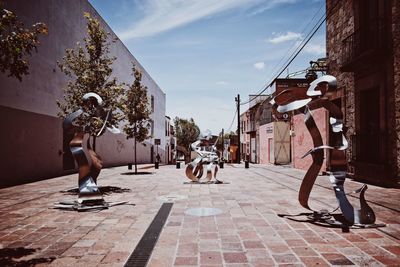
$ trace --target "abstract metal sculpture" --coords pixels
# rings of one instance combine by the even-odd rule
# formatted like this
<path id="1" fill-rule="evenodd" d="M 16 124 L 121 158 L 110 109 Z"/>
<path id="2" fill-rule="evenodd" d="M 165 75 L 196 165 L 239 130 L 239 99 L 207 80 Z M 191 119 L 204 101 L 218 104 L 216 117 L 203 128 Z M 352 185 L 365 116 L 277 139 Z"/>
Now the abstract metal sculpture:
<path id="1" fill-rule="evenodd" d="M 62 202 L 55 207 L 64 208 L 71 208 L 79 210 L 84 210 L 94 208 L 106 208 L 111 205 L 109 203 L 105 202 L 97 185 L 97 178 L 102 167 L 102 162 L 100 157 L 92 148 L 90 144 L 90 136 L 87 142 L 87 150 L 90 160 L 90 164 L 89 162 L 82 145 L 85 134 L 89 132 L 91 126 L 90 121 L 95 117 L 103 119 L 103 124 L 100 130 L 94 135 L 97 137 L 103 134 L 106 128 L 113 133 L 119 133 L 120 131 L 113 127 L 105 127 L 110 116 L 110 112 L 106 112 L 102 106 L 103 101 L 101 97 L 94 93 L 88 93 L 83 96 L 83 107 L 65 117 L 63 124 L 64 131 L 71 132 L 75 135 L 69 144 L 72 154 L 78 166 L 79 177 L 78 181 L 79 191 L 78 200 L 74 202 Z M 74 125 L 74 121 L 82 116 L 88 120 L 83 127 Z"/>
<path id="2" fill-rule="evenodd" d="M 186 170 L 186 175 L 191 181 L 195 183 L 199 183 L 204 171 L 204 165 L 206 166 L 206 170 L 207 174 L 206 179 L 206 183 L 212 183 L 212 178 L 216 179 L 214 183 L 222 183 L 222 181 L 218 180 L 216 177 L 218 170 L 218 166 L 219 158 L 216 152 L 216 148 L 215 144 L 210 147 L 212 151 L 208 151 L 203 149 L 202 150 L 201 141 L 199 140 L 191 144 L 191 149 L 195 151 L 198 155 L 192 162 L 187 165 Z M 214 176 L 213 173 L 213 168 L 214 170 Z"/>
<path id="3" fill-rule="evenodd" d="M 308 91 L 292 90 L 286 90 L 277 95 L 271 102 L 274 108 L 277 112 L 282 113 L 298 110 L 304 114 L 304 120 L 307 128 L 311 135 L 314 147 L 305 154 L 303 158 L 309 155 L 312 155 L 312 164 L 309 168 L 301 184 L 299 192 L 299 201 L 302 206 L 307 209 L 313 211 L 312 218 L 316 221 L 323 221 L 331 225 L 344 225 L 333 218 L 328 211 L 315 211 L 311 209 L 308 203 L 309 197 L 313 186 L 322 166 L 324 158 L 324 149 L 332 151 L 329 158 L 331 171 L 329 177 L 331 183 L 333 187 L 338 204 L 344 218 L 344 224 L 348 226 L 353 225 L 357 227 L 375 227 L 383 225 L 374 224 L 375 220 L 375 215 L 372 209 L 367 203 L 364 196 L 368 186 L 364 185 L 353 193 L 360 193 L 360 209 L 355 209 L 348 200 L 344 189 L 347 167 L 346 155 L 344 150 L 349 146 L 343 132 L 343 115 L 340 109 L 327 98 L 323 96 L 329 91 L 336 90 L 336 78 L 329 75 L 325 75 L 313 81 L 310 85 Z M 320 132 L 312 116 L 311 111 L 320 108 L 325 108 L 329 113 L 329 123 L 332 130 L 328 145 L 324 145 L 322 139 Z"/>

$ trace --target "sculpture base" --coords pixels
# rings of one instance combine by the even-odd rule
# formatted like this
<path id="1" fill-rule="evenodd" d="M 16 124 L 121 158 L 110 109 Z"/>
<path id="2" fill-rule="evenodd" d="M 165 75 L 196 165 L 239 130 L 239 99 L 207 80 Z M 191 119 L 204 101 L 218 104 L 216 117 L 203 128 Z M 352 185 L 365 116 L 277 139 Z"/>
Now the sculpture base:
<path id="1" fill-rule="evenodd" d="M 127 204 L 127 201 L 115 202 L 107 202 L 102 199 L 101 201 L 97 201 L 91 200 L 81 201 L 81 203 L 79 199 L 76 201 L 61 201 L 57 203 L 54 204 L 54 208 L 59 209 L 70 210 L 81 211 L 96 210 L 107 209 L 110 207 L 118 205 Z"/>

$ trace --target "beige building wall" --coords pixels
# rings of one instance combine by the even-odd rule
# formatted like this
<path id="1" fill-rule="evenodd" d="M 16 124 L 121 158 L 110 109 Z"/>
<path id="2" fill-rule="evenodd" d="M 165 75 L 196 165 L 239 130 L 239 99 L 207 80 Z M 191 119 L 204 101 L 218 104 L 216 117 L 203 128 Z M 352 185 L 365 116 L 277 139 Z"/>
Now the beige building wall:
<path id="1" fill-rule="evenodd" d="M 24 76 L 22 82 L 0 73 L 0 124 L 2 128 L 0 132 L 0 140 L 2 149 L 0 186 L 12 185 L 56 176 L 65 173 L 63 169 L 63 140 L 62 121 L 57 117 L 58 109 L 56 105 L 56 99 L 62 99 L 64 87 L 67 81 L 65 76 L 58 68 L 57 63 L 65 54 L 65 48 L 74 48 L 77 42 L 82 40 L 86 34 L 86 21 L 83 16 L 83 12 L 88 12 L 100 20 L 103 27 L 115 37 L 113 32 L 87 0 L 60 1 L 44 0 L 5 0 L 4 7 L 16 13 L 18 17 L 28 26 L 36 22 L 44 22 L 48 27 L 50 35 L 40 37 L 41 44 L 38 49 L 38 53 L 34 53 L 30 58 L 30 75 Z M 165 121 L 166 95 L 119 39 L 111 47 L 111 56 L 116 56 L 113 75 L 117 77 L 119 82 L 132 83 L 131 68 L 132 62 L 143 71 L 143 83 L 147 86 L 149 102 L 154 95 L 155 107 L 152 117 L 154 124 L 154 136 L 146 142 L 146 146 L 138 145 L 138 163 L 149 163 L 151 159 L 151 149 L 154 143 L 154 138 L 162 139 L 159 151 L 161 158 L 165 160 Z M 104 161 L 105 166 L 123 165 L 133 161 L 133 146 L 131 140 L 127 140 L 124 134 L 114 135 L 107 133 L 98 139 L 97 146 L 97 151 Z M 154 145 L 153 152 L 157 151 Z"/>

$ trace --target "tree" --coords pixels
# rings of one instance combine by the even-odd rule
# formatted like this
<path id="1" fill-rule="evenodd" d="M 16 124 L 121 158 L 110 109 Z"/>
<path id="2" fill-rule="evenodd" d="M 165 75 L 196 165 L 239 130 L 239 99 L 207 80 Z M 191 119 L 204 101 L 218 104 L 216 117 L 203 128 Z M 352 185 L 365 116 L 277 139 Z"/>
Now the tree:
<path id="1" fill-rule="evenodd" d="M 138 68 L 136 68 L 134 64 L 132 68 L 132 73 L 135 79 L 126 92 L 125 96 L 121 99 L 121 110 L 123 111 L 124 117 L 127 122 L 123 129 L 127 136 L 127 139 L 133 139 L 134 145 L 134 155 L 135 173 L 137 173 L 137 144 L 142 142 L 149 138 L 148 131 L 151 121 L 150 116 L 149 103 L 147 95 L 147 87 L 141 84 L 142 74 Z"/>
<path id="2" fill-rule="evenodd" d="M 109 127 L 117 127 L 118 123 L 121 119 L 121 115 L 118 111 L 119 104 L 119 100 L 123 90 L 123 84 L 118 83 L 116 77 L 111 77 L 112 73 L 112 65 L 116 58 L 109 56 L 110 48 L 109 33 L 104 30 L 97 19 L 91 17 L 89 13 L 84 13 L 87 23 L 87 32 L 88 36 L 84 38 L 84 47 L 82 47 L 78 41 L 76 49 L 66 49 L 66 54 L 61 61 L 57 63 L 62 72 L 71 79 L 64 90 L 64 102 L 57 101 L 57 105 L 61 110 L 58 115 L 63 118 L 83 106 L 83 95 L 90 92 L 97 93 L 103 100 L 103 108 L 111 113 L 105 125 Z M 90 120 L 90 126 L 87 130 L 93 138 L 93 148 L 95 151 L 96 136 L 104 124 L 104 119 L 97 114 L 92 114 L 88 111 L 74 121 L 75 126 L 84 127 Z"/>
<path id="3" fill-rule="evenodd" d="M 217 148 L 222 151 L 224 150 L 223 140 L 226 140 L 231 138 L 231 136 L 236 136 L 236 133 L 233 131 L 228 132 L 230 133 L 224 133 L 224 134 L 222 137 L 220 134 L 217 144 Z"/>
<path id="4" fill-rule="evenodd" d="M 24 24 L 18 20 L 16 15 L 11 11 L 2 8 L 2 3 L 0 0 L 0 71 L 7 74 L 10 77 L 14 77 L 21 81 L 23 75 L 29 75 L 29 63 L 27 57 L 31 55 L 33 50 L 37 53 L 37 48 L 40 43 L 38 37 L 40 34 L 47 35 L 48 31 L 47 26 L 43 23 L 36 23 L 32 25 L 30 29 L 24 27 Z"/>
<path id="5" fill-rule="evenodd" d="M 177 117 L 174 119 L 175 131 L 175 135 L 177 139 L 177 144 L 180 146 L 184 147 L 185 149 L 189 148 L 190 144 L 196 141 L 198 138 L 200 134 L 200 130 L 199 128 L 191 117 L 189 120 Z"/>

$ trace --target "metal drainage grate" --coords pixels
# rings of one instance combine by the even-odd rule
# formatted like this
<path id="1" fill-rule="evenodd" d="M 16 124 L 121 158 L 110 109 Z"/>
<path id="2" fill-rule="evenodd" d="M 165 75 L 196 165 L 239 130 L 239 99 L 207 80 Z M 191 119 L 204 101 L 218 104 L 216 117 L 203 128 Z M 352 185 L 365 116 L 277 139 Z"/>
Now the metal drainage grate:
<path id="1" fill-rule="evenodd" d="M 145 267 L 149 259 L 157 241 L 160 234 L 172 208 L 173 203 L 163 203 L 157 214 L 132 253 L 127 261 L 124 266 L 127 267 Z"/>

